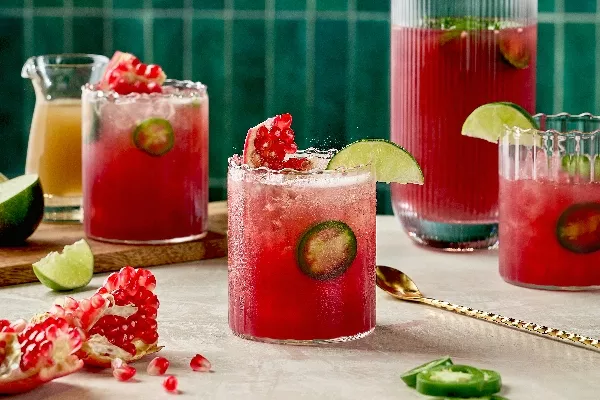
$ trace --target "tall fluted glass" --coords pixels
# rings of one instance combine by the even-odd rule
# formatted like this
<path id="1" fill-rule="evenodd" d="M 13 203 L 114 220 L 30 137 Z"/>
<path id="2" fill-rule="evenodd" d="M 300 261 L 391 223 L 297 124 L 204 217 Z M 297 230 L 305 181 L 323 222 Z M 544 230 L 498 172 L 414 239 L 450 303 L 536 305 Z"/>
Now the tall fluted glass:
<path id="1" fill-rule="evenodd" d="M 535 109 L 537 20 L 537 0 L 391 0 L 391 138 L 414 154 L 424 171 L 426 185 L 392 185 L 393 207 L 406 232 L 420 244 L 452 251 L 461 251 L 494 247 L 497 242 L 498 200 L 498 157 L 496 144 L 461 135 L 462 124 L 470 113 L 479 106 L 490 102 L 507 101 L 519 104 L 532 114 Z"/>

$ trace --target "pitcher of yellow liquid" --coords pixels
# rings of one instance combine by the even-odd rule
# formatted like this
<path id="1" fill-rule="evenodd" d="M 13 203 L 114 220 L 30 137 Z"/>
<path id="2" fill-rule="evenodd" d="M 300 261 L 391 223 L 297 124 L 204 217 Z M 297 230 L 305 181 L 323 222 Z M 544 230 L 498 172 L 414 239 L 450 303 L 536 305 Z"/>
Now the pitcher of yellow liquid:
<path id="1" fill-rule="evenodd" d="M 91 54 L 60 54 L 36 56 L 28 59 L 22 69 L 22 77 L 32 79 L 36 97 L 28 145 L 25 172 L 38 174 L 44 192 L 45 204 L 44 220 L 52 222 L 78 222 L 82 220 L 81 140 L 81 87 L 87 83 L 95 83 L 100 80 L 108 62 L 107 57 Z"/>

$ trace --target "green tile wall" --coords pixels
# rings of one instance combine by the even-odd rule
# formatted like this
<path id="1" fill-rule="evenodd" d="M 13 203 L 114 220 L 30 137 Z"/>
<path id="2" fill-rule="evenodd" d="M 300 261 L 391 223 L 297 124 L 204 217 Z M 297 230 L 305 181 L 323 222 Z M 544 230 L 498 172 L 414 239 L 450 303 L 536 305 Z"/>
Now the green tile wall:
<path id="1" fill-rule="evenodd" d="M 57 52 L 82 51 L 110 55 L 117 49 L 133 52 L 146 61 L 161 63 L 169 76 L 204 81 L 209 87 L 211 110 L 211 175 L 211 200 L 222 199 L 225 195 L 226 157 L 240 150 L 247 128 L 273 114 L 289 111 L 294 115 L 300 146 L 334 147 L 362 137 L 389 137 L 389 0 L 0 0 L 0 92 L 0 167 L 1 171 L 13 177 L 23 172 L 27 140 L 34 99 L 30 83 L 20 78 L 20 67 L 29 55 Z M 600 53 L 600 11 L 597 0 L 539 0 L 538 81 L 538 112 L 574 111 L 588 111 L 600 114 L 600 79 L 597 75 Z M 390 212 L 388 187 L 379 184 L 379 212 Z"/>

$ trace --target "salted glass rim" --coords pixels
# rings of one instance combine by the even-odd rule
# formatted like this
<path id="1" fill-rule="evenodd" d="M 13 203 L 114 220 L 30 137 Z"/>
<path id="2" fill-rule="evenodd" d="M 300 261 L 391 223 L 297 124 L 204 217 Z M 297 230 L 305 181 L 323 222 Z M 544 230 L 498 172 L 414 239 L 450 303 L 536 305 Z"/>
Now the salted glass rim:
<path id="1" fill-rule="evenodd" d="M 164 87 L 173 88 L 174 90 L 165 92 L 153 93 L 139 93 L 119 94 L 112 90 L 107 90 L 99 87 L 97 83 L 93 84 L 87 83 L 82 88 L 83 94 L 90 94 L 93 99 L 103 99 L 109 101 L 130 101 L 140 99 L 150 99 L 189 98 L 203 98 L 208 96 L 208 89 L 207 85 L 199 81 L 184 80 L 170 79 L 166 79 L 162 85 Z"/>
<path id="2" fill-rule="evenodd" d="M 503 137 L 510 134 L 515 135 L 530 134 L 541 137 L 592 137 L 600 134 L 600 115 L 596 115 L 592 113 L 586 112 L 578 114 L 572 114 L 565 112 L 553 114 L 538 113 L 533 115 L 533 119 L 539 124 L 542 119 L 546 124 L 550 119 L 550 122 L 562 121 L 566 122 L 577 122 L 581 123 L 590 122 L 596 124 L 598 128 L 588 131 L 584 131 L 576 129 L 565 130 L 563 131 L 555 129 L 532 129 L 534 128 L 525 129 L 514 126 L 507 126 L 503 135 Z"/>
<path id="3" fill-rule="evenodd" d="M 356 166 L 337 168 L 332 170 L 322 169 L 312 169 L 308 171 L 301 171 L 289 168 L 285 168 L 280 170 L 275 170 L 264 166 L 256 167 L 251 167 L 243 163 L 243 158 L 241 154 L 235 154 L 228 158 L 228 167 L 230 169 L 252 173 L 259 173 L 263 174 L 267 173 L 271 175 L 284 175 L 290 177 L 296 176 L 300 177 L 315 176 L 324 176 L 341 175 L 367 173 L 374 175 L 372 168 L 372 164 L 361 164 Z M 298 150 L 294 155 L 309 155 L 324 159 L 330 159 L 340 150 L 334 149 L 323 150 L 315 148 L 310 148 L 303 150 Z"/>

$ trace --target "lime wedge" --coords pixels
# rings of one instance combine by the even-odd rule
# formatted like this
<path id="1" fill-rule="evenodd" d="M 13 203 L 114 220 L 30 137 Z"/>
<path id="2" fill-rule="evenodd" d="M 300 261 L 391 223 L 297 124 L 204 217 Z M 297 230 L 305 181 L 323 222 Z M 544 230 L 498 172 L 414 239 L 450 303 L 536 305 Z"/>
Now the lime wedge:
<path id="1" fill-rule="evenodd" d="M 29 237 L 38 227 L 42 219 L 44 208 L 44 200 L 41 186 L 38 175 L 32 174 L 22 176 L 9 180 L 0 183 L 0 244 L 19 244 Z"/>
<path id="2" fill-rule="evenodd" d="M 332 170 L 340 168 L 350 168 L 369 164 L 373 165 L 377 181 L 390 183 L 390 182 L 406 184 L 410 183 L 419 184 L 423 184 L 424 180 L 423 172 L 415 159 L 410 153 L 400 146 L 394 143 L 384 139 L 365 139 L 353 143 L 345 147 L 333 156 L 328 164 L 327 169 Z"/>
<path id="3" fill-rule="evenodd" d="M 82 239 L 73 244 L 65 246 L 62 253 L 52 252 L 39 261 L 33 264 L 33 271 L 41 283 L 53 290 L 58 291 L 70 290 L 85 287 L 92 280 L 94 265 L 94 259 L 93 254 L 87 242 Z"/>
<path id="4" fill-rule="evenodd" d="M 507 127 L 517 127 L 524 130 L 537 129 L 537 125 L 534 119 L 527 111 L 517 104 L 506 102 L 498 102 L 483 105 L 474 110 L 467 118 L 462 127 L 462 135 L 486 140 L 490 142 L 497 143 L 499 139 L 505 132 Z"/>

